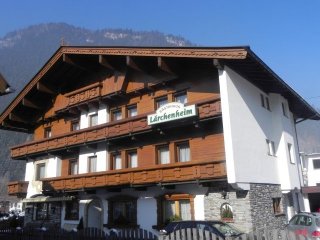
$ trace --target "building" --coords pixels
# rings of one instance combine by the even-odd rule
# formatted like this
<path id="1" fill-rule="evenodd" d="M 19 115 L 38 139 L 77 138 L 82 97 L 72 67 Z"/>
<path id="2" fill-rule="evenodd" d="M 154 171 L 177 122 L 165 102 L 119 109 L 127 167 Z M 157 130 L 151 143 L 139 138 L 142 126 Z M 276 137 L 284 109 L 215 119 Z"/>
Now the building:
<path id="1" fill-rule="evenodd" d="M 0 96 L 3 95 L 8 94 L 14 91 L 10 86 L 0 72 Z"/>
<path id="2" fill-rule="evenodd" d="M 25 195 L 25 221 L 56 222 L 66 229 L 75 228 L 82 218 L 85 227 L 111 228 L 136 227 L 156 231 L 169 221 L 177 219 L 221 219 L 232 222 L 242 230 L 249 231 L 255 227 L 278 227 L 284 224 L 287 218 L 304 207 L 300 191 L 301 177 L 295 126 L 296 121 L 304 119 L 319 119 L 319 114 L 253 53 L 249 47 L 203 48 L 88 47 L 68 47 L 59 48 L 0 116 L 0 125 L 3 129 L 33 133 L 34 140 L 11 148 L 12 159 L 27 161 L 25 180 L 9 183 L 8 192 L 12 195 Z"/>
<path id="3" fill-rule="evenodd" d="M 305 205 L 305 210 L 309 212 L 319 212 L 320 210 L 320 153 L 314 153 L 310 154 L 300 153 L 300 156 L 302 164 L 302 169 L 304 180 L 303 184 L 302 191 L 304 197 Z"/>

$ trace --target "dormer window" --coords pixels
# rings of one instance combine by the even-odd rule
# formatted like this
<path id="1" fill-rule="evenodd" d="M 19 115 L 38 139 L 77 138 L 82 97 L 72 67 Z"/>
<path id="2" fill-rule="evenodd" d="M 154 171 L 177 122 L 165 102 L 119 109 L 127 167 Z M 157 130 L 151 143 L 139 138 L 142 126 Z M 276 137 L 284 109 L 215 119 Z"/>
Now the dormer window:
<path id="1" fill-rule="evenodd" d="M 187 102 L 187 96 L 186 92 L 183 91 L 183 92 L 176 93 L 174 96 L 174 101 L 177 102 L 184 104 L 188 103 Z"/>
<path id="2" fill-rule="evenodd" d="M 50 138 L 52 135 L 51 127 L 48 127 L 44 129 L 44 138 Z"/>
<path id="3" fill-rule="evenodd" d="M 121 109 L 115 109 L 111 111 L 111 117 L 112 121 L 122 120 L 120 119 L 122 119 L 122 113 Z"/>
<path id="4" fill-rule="evenodd" d="M 270 111 L 270 105 L 269 98 L 263 94 L 260 94 L 261 106 L 266 109 Z"/>
<path id="5" fill-rule="evenodd" d="M 80 127 L 79 120 L 75 120 L 71 122 L 71 131 L 76 131 L 80 129 Z"/>
<path id="6" fill-rule="evenodd" d="M 167 96 L 163 96 L 165 97 L 162 97 L 155 99 L 155 105 L 156 109 L 158 109 L 168 103 L 168 101 Z"/>
<path id="7" fill-rule="evenodd" d="M 282 111 L 284 116 L 287 117 L 288 117 L 288 110 L 287 106 L 283 101 L 282 103 Z"/>
<path id="8" fill-rule="evenodd" d="M 131 105 L 127 107 L 127 117 L 132 117 L 137 116 L 137 107 L 134 103 L 134 105 Z"/>
<path id="9" fill-rule="evenodd" d="M 97 113 L 89 115 L 89 127 L 92 127 L 98 125 L 98 114 Z"/>

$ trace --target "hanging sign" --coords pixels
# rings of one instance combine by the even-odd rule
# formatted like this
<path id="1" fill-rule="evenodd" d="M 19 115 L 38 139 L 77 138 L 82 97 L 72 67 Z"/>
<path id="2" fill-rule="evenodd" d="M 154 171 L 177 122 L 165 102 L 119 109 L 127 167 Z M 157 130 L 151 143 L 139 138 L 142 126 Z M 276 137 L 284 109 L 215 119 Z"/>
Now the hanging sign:
<path id="1" fill-rule="evenodd" d="M 152 125 L 175 120 L 180 119 L 191 117 L 197 115 L 195 105 L 184 106 L 184 104 L 176 102 L 172 102 L 163 106 L 158 109 L 157 110 L 155 114 L 148 115 L 148 125 Z"/>

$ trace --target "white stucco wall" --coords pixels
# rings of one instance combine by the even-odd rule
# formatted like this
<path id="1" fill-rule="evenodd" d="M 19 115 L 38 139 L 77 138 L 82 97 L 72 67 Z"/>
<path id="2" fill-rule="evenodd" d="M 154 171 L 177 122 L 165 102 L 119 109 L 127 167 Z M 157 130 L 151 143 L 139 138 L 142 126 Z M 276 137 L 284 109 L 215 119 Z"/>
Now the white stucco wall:
<path id="1" fill-rule="evenodd" d="M 140 228 L 145 229 L 149 229 L 147 230 L 152 231 L 152 226 L 157 224 L 157 210 L 156 212 L 157 206 L 157 202 L 155 198 L 149 197 L 142 197 L 137 200 L 137 222 L 139 226 L 140 224 Z"/>
<path id="2" fill-rule="evenodd" d="M 228 180 L 229 183 L 235 183 L 245 188 L 249 188 L 249 183 L 260 183 L 281 184 L 282 189 L 292 189 L 299 186 L 299 178 L 296 164 L 290 164 L 287 149 L 287 143 L 291 143 L 294 150 L 295 158 L 297 158 L 295 132 L 291 114 L 288 118 L 282 115 L 282 103 L 287 101 L 277 94 L 268 94 L 263 92 L 248 81 L 226 66 L 225 69 L 219 71 L 219 77 L 224 134 Z M 275 145 L 276 156 L 271 156 L 267 154 L 267 148 L 266 139 L 274 141 Z M 271 111 L 261 106 L 260 94 L 268 95 Z"/>
<path id="3" fill-rule="evenodd" d="M 96 155 L 97 157 L 97 171 L 106 171 L 107 169 L 107 160 L 108 152 L 107 152 L 105 143 L 99 143 L 96 149 L 89 148 L 85 147 L 81 147 L 80 149 L 79 160 L 79 174 L 88 172 L 88 157 Z"/>
<path id="4" fill-rule="evenodd" d="M 104 105 L 105 104 L 100 104 L 99 109 L 91 108 L 88 112 L 82 111 L 80 118 L 80 129 L 88 128 L 89 126 L 89 116 L 97 113 L 98 115 L 98 124 L 102 124 L 108 122 L 109 122 L 109 115 L 108 106 Z"/>
<path id="5" fill-rule="evenodd" d="M 36 165 L 41 163 L 45 163 L 45 177 L 48 178 L 54 177 L 61 176 L 61 159 L 58 157 L 50 157 L 48 158 L 44 158 L 38 159 L 34 161 L 33 160 L 29 160 L 26 165 L 25 181 L 29 181 L 27 193 L 27 198 L 37 194 L 41 194 L 42 192 L 42 182 L 40 181 L 35 180 L 36 176 Z"/>

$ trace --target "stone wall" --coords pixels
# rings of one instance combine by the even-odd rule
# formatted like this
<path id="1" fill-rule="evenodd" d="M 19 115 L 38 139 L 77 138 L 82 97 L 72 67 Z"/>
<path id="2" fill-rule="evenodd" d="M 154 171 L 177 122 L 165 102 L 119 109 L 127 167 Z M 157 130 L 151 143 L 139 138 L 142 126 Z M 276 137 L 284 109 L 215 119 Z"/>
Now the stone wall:
<path id="1" fill-rule="evenodd" d="M 245 232 L 249 232 L 252 228 L 252 221 L 251 217 L 250 208 L 249 193 L 246 191 L 227 191 L 225 197 L 222 196 L 221 192 L 214 192 L 210 193 L 206 196 L 204 201 L 205 209 L 205 220 L 221 220 L 220 211 L 222 204 L 227 203 L 231 205 L 233 212 L 233 218 L 232 225 Z"/>
<path id="2" fill-rule="evenodd" d="M 205 220 L 221 220 L 220 211 L 222 204 L 227 203 L 232 207 L 233 215 L 232 225 L 233 225 L 245 232 L 249 232 L 253 229 L 266 227 L 273 228 L 279 228 L 283 227 L 286 221 L 286 214 L 274 214 L 273 205 L 273 198 L 280 197 L 282 198 L 281 203 L 282 204 L 281 209 L 284 210 L 287 208 L 283 205 L 284 201 L 281 191 L 280 185 L 264 184 L 250 184 L 250 191 L 235 190 L 230 187 L 225 190 L 213 190 L 208 193 L 204 200 L 205 210 Z M 222 194 L 225 193 L 225 196 Z"/>
<path id="3" fill-rule="evenodd" d="M 284 197 L 281 191 L 280 185 L 262 184 L 250 184 L 250 197 L 251 211 L 253 223 L 253 228 L 261 228 L 265 227 L 272 228 L 283 228 L 286 222 L 286 217 L 285 212 L 286 206 L 284 206 Z M 275 214 L 273 208 L 273 198 L 278 198 L 279 196 L 281 199 L 281 208 L 283 212 L 282 214 Z"/>

